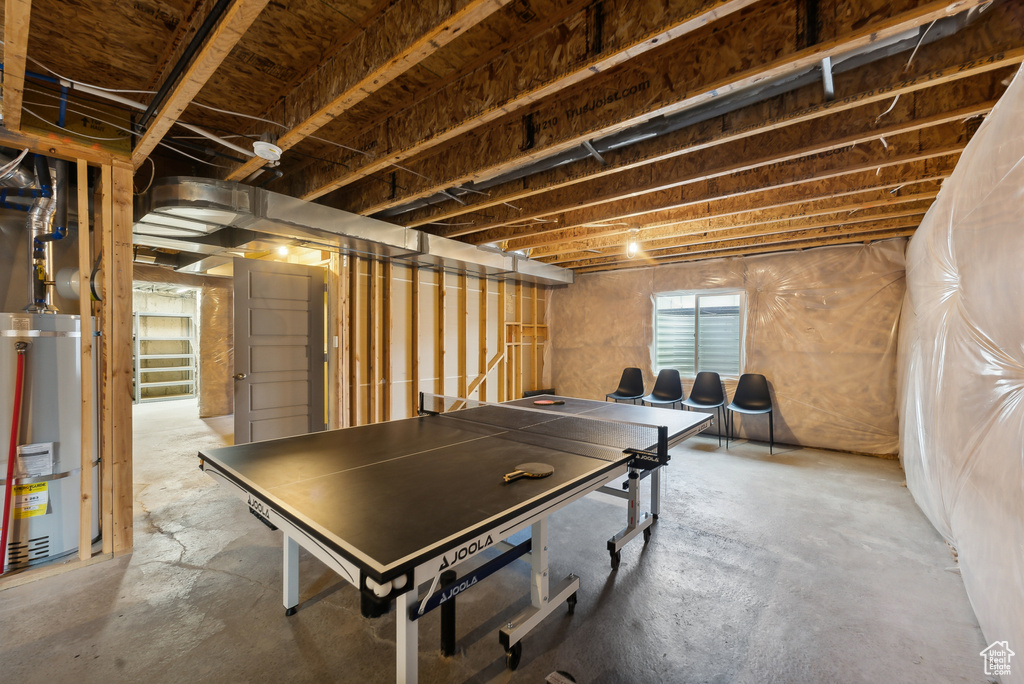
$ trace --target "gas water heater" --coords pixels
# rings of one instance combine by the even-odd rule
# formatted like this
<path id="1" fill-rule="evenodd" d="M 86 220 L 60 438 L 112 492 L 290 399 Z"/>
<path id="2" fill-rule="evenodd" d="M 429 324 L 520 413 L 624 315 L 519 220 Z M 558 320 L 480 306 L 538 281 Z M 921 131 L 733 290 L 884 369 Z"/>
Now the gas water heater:
<path id="1" fill-rule="evenodd" d="M 99 468 L 97 461 L 83 474 L 81 458 L 81 345 L 80 316 L 48 313 L 0 313 L 0 442 L 4 447 L 0 456 L 0 484 L 5 484 L 14 399 L 17 342 L 26 342 L 22 403 L 8 541 L 8 570 L 17 569 L 75 552 L 78 548 L 81 476 L 92 477 L 94 493 L 98 493 Z M 98 496 L 93 496 L 91 539 L 98 539 Z"/>

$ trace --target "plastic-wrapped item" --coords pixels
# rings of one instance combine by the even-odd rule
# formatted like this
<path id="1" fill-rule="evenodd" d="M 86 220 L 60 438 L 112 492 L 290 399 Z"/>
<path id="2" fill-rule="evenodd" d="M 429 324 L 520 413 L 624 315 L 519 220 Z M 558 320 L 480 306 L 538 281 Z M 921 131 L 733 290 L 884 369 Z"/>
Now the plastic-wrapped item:
<path id="1" fill-rule="evenodd" d="M 1022 70 L 974 137 L 910 243 L 907 256 L 907 294 L 900 334 L 900 389 L 901 455 L 911 493 L 934 525 L 958 551 L 963 580 L 987 641 L 1004 641 L 1020 655 L 1002 682 L 1024 682 L 1024 519 L 1024 318 L 1021 314 L 1021 257 L 1024 247 L 1024 75 Z"/>
<path id="2" fill-rule="evenodd" d="M 201 418 L 233 414 L 233 304 L 232 289 L 229 281 L 225 283 L 218 282 L 214 285 L 204 285 L 201 290 L 199 302 L 200 333 L 199 358 L 200 389 L 199 394 L 199 414 Z"/>
<path id="3" fill-rule="evenodd" d="M 572 287 L 552 290 L 550 319 L 553 335 L 551 358 L 552 384 L 563 394 L 599 399 L 614 389 L 624 366 L 643 368 L 648 391 L 654 383 L 654 295 L 676 291 L 743 290 L 747 304 L 743 372 L 765 374 L 771 386 L 775 413 L 775 438 L 777 442 L 894 456 L 898 448 L 895 381 L 896 331 L 904 289 L 904 239 L 888 241 L 745 258 L 736 258 L 659 266 L 655 268 L 580 275 Z M 759 415 L 745 422 L 738 418 L 738 434 L 768 441 L 768 420 Z M 728 394 L 731 398 L 738 376 L 723 376 Z M 683 378 L 684 390 L 689 391 L 693 378 Z"/>

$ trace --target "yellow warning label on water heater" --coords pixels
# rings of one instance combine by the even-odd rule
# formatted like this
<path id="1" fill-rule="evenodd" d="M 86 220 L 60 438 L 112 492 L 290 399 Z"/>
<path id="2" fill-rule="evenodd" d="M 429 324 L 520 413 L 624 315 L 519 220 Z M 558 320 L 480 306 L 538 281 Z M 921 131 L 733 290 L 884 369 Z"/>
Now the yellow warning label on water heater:
<path id="1" fill-rule="evenodd" d="M 14 519 L 20 519 L 43 515 L 47 512 L 48 498 L 48 482 L 26 484 L 12 486 Z"/>

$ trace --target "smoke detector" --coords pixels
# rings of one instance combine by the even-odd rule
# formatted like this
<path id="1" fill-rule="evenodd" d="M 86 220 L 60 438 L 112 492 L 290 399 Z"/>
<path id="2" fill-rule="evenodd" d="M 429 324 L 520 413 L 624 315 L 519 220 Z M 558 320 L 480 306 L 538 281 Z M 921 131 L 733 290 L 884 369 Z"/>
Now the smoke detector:
<path id="1" fill-rule="evenodd" d="M 253 147 L 255 155 L 268 161 L 278 161 L 281 157 L 283 151 L 279 146 L 267 141 L 253 141 Z"/>

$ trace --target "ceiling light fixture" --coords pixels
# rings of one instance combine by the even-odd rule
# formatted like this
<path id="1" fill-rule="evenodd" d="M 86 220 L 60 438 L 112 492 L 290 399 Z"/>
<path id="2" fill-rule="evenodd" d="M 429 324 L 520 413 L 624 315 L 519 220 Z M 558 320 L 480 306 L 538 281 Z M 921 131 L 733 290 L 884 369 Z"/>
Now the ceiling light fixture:
<path id="1" fill-rule="evenodd" d="M 283 245 L 278 247 L 277 248 L 277 254 L 280 256 L 287 256 L 288 254 L 288 247 Z"/>
<path id="2" fill-rule="evenodd" d="M 628 236 L 629 234 L 626 250 L 626 256 L 631 259 L 637 255 L 639 248 L 638 236 L 639 232 L 639 228 L 633 228 L 628 231 Z"/>

